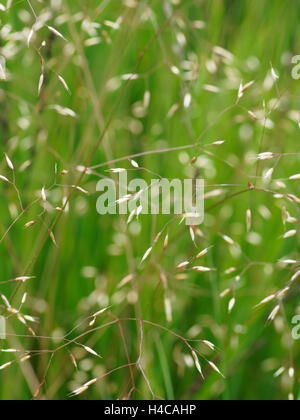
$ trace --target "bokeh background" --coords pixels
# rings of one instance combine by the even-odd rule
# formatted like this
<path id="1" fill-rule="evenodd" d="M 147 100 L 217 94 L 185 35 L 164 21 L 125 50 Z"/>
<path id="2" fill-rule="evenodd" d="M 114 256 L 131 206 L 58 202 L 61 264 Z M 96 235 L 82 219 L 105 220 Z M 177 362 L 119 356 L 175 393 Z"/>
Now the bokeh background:
<path id="1" fill-rule="evenodd" d="M 199 0 L 102 0 L 0 1 L 0 55 L 6 59 L 6 80 L 0 80 L 0 174 L 16 185 L 1 180 L 0 223 L 0 291 L 17 310 L 25 292 L 29 295 L 18 316 L 1 299 L 0 313 L 7 318 L 7 340 L 0 341 L 1 349 L 17 349 L 17 353 L 0 353 L 0 366 L 14 362 L 0 371 L 0 399 L 69 399 L 69 394 L 93 378 L 102 378 L 76 398 L 85 399 L 148 398 L 230 400 L 298 399 L 300 342 L 292 339 L 292 318 L 299 313 L 299 282 L 295 281 L 286 293 L 256 308 L 263 299 L 284 289 L 299 266 L 299 202 L 287 194 L 299 195 L 299 180 L 288 179 L 299 172 L 299 86 L 291 76 L 293 56 L 299 53 L 299 4 L 281 1 Z M 96 211 L 96 183 L 102 176 L 117 179 L 108 169 L 126 168 L 130 177 L 139 176 L 150 182 L 153 173 L 169 178 L 203 177 L 206 181 L 206 215 L 204 224 L 194 231 L 194 243 L 188 228 L 170 216 L 141 215 L 127 224 L 127 216 L 99 216 Z M 74 188 L 82 174 L 77 166 L 98 166 L 119 157 L 197 143 L 197 147 L 134 158 L 141 169 L 136 170 L 128 160 L 95 168 L 79 180 L 82 190 Z M 202 249 L 212 247 L 196 264 L 216 269 L 209 273 L 175 270 L 178 263 L 193 259 Z M 189 342 L 198 353 L 205 380 L 199 375 L 190 349 L 182 338 L 194 340 L 208 340 L 216 346 L 214 351 L 200 341 Z M 144 375 L 140 369 L 125 367 L 105 376 L 110 371 L 137 361 L 140 354 Z M 263 152 L 277 153 L 275 159 L 258 162 L 257 155 Z M 254 81 L 237 104 L 239 85 Z M 3 283 L 24 275 L 35 277 L 25 282 Z M 154 244 L 152 255 L 141 265 L 142 256 Z M 108 307 L 91 325 L 90 315 Z M 99 330 L 87 332 L 116 319 L 122 320 Z M 212 361 L 227 379 L 223 379 L 207 362 Z M 144 319 L 142 353 L 140 322 L 133 319 Z M 101 356 L 101 360 L 81 346 L 88 346 Z M 279 303 L 275 319 L 268 322 L 269 316 Z M 9 157 L 15 169 L 9 169 L 4 153 Z M 45 187 L 46 203 L 41 200 L 41 189 Z M 221 140 L 225 143 L 216 147 L 210 144 Z M 164 251 L 164 240 L 168 232 L 168 245 Z M 290 239 L 283 236 L 289 231 L 294 231 Z M 292 264 L 278 262 L 287 259 L 294 260 Z M 33 357 L 21 362 L 26 353 Z M 163 231 L 155 245 L 156 234 Z M 249 190 L 254 184 L 261 190 Z"/>

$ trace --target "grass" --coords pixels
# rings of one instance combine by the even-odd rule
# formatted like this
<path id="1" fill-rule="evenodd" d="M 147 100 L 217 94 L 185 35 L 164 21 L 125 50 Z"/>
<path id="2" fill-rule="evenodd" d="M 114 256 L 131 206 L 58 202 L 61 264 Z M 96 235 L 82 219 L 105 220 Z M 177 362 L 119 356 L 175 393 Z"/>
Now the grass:
<path id="1" fill-rule="evenodd" d="M 61 1 L 8 1 L 8 9 L 0 14 L 0 55 L 6 58 L 6 81 L 0 81 L 1 195 L 0 210 L 1 312 L 7 319 L 8 339 L 0 341 L 1 349 L 17 349 L 16 353 L 0 353 L 1 399 L 67 399 L 74 390 L 79 390 L 78 399 L 154 398 L 212 400 L 299 399 L 299 343 L 292 339 L 292 318 L 299 313 L 299 281 L 291 279 L 299 269 L 299 179 L 288 179 L 299 172 L 298 83 L 291 76 L 291 57 L 299 53 L 298 5 L 291 7 L 283 2 L 251 1 L 119 1 Z M 187 178 L 202 177 L 206 179 L 205 222 L 195 232 L 195 245 L 188 228 L 167 216 L 142 215 L 127 225 L 127 216 L 99 216 L 96 211 L 96 184 L 103 176 L 117 178 L 107 170 L 125 167 L 131 176 L 138 174 L 148 182 L 153 178 L 152 172 L 166 178 Z M 175 269 L 183 261 L 192 261 L 205 247 L 210 250 L 194 264 L 215 269 L 208 273 Z M 255 81 L 237 102 L 239 87 Z M 28 296 L 18 314 L 11 310 L 20 306 L 24 292 Z M 258 160 L 258 154 L 273 152 L 271 159 Z M 142 257 L 152 245 L 154 249 L 142 265 Z M 133 171 L 129 159 L 135 159 L 140 168 Z M 86 175 L 78 166 L 93 168 Z M 260 302 L 274 294 L 274 298 L 259 306 Z M 169 242 L 163 249 L 167 232 Z M 278 263 L 288 259 L 295 263 Z M 173 313 L 166 318 L 166 309 Z"/>

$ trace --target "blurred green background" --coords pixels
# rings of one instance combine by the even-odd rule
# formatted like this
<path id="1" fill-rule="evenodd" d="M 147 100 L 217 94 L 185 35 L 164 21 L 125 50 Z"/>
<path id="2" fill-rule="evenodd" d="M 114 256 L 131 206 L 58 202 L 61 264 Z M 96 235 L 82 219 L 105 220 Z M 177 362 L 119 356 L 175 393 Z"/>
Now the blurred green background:
<path id="1" fill-rule="evenodd" d="M 155 395 L 166 399 L 253 400 L 299 398 L 299 342 L 292 340 L 292 317 L 300 312 L 297 280 L 280 302 L 281 308 L 274 322 L 266 322 L 277 301 L 254 308 L 266 297 L 285 288 L 297 268 L 297 264 L 278 264 L 283 259 L 299 260 L 299 203 L 289 200 L 286 194 L 299 195 L 299 181 L 289 181 L 289 177 L 299 172 L 299 83 L 291 78 L 291 57 L 300 53 L 298 20 L 300 5 L 295 2 L 256 0 L 199 0 L 31 1 L 37 21 L 27 1 L 1 1 L 0 18 L 0 55 L 6 59 L 6 80 L 0 82 L 0 174 L 12 181 L 13 175 L 6 162 L 4 152 L 14 164 L 16 183 L 24 208 L 31 207 L 23 213 L 14 186 L 1 180 L 0 225 L 1 291 L 18 310 L 24 292 L 29 293 L 21 314 L 37 317 L 38 322 L 25 325 L 0 302 L 1 313 L 7 318 L 8 338 L 0 342 L 1 349 L 14 348 L 21 352 L 14 354 L 0 353 L 0 365 L 16 360 L 12 365 L 0 371 L 0 399 L 67 399 L 70 393 L 92 379 L 137 360 L 140 352 L 140 322 L 126 320 L 87 334 L 88 330 L 120 318 L 145 319 L 157 325 L 145 324 L 141 361 L 147 380 L 139 369 L 122 368 L 104 377 L 77 398 L 83 399 L 152 398 L 147 379 Z M 175 221 L 165 227 L 172 217 L 143 215 L 127 224 L 124 216 L 99 216 L 96 211 L 96 183 L 103 175 L 117 179 L 106 170 L 117 167 L 129 169 L 129 178 L 140 176 L 149 182 L 154 176 L 145 170 L 135 170 L 128 160 L 96 169 L 84 177 L 80 185 L 88 194 L 74 189 L 80 175 L 77 165 L 98 165 L 116 158 L 150 151 L 199 143 L 201 147 L 134 158 L 141 167 L 167 178 L 203 177 L 206 181 L 206 222 L 195 231 L 195 245 L 191 239 L 189 229 Z M 215 268 L 211 273 L 176 272 L 176 266 L 183 261 L 190 260 L 203 249 L 213 246 L 198 264 Z M 217 348 L 214 352 L 198 341 L 191 343 L 198 352 L 205 379 L 201 379 L 187 344 L 174 333 L 187 339 L 212 341 Z M 257 163 L 256 155 L 262 152 L 291 155 Z M 16 290 L 15 283 L 2 283 L 25 274 L 34 277 Z M 141 259 L 162 228 L 163 233 L 146 262 L 141 265 Z M 237 104 L 239 85 L 255 81 Z M 38 355 L 20 364 L 20 359 L 28 350 L 38 350 Z M 108 306 L 91 327 L 87 317 Z M 247 189 L 251 184 L 266 191 L 252 191 L 232 197 L 234 193 Z M 72 330 L 69 340 L 85 335 L 65 346 L 61 338 Z M 72 190 L 72 196 L 63 214 L 55 209 L 62 206 Z M 291 223 L 283 224 L 282 207 L 289 212 Z M 252 215 L 251 227 L 247 233 L 246 213 L 250 208 Z M 90 347 L 101 355 L 100 359 L 87 352 L 80 344 Z M 206 361 L 214 362 L 226 377 L 222 378 Z M 298 233 L 288 240 L 282 236 L 293 228 Z M 48 197 L 45 205 L 39 200 L 44 186 Z M 124 79 L 133 72 L 139 75 L 128 83 Z M 55 220 L 53 232 L 57 246 L 51 241 L 50 228 Z M 42 62 L 44 80 L 38 96 Z M 169 246 L 163 251 L 164 237 L 169 234 Z M 233 298 L 236 304 L 230 314 L 227 307 Z M 165 305 L 172 308 L 172 317 L 166 317 Z M 228 244 L 221 235 L 232 237 L 234 245 Z M 273 167 L 273 180 L 263 176 Z M 223 140 L 225 144 L 214 148 L 210 143 Z M 144 55 L 137 70 L 136 63 L 142 50 Z M 123 287 L 120 282 L 129 275 L 133 275 Z M 158 283 L 163 275 L 168 280 L 164 286 Z M 76 115 L 60 115 L 70 108 Z M 70 94 L 60 81 L 59 76 L 68 84 Z M 32 227 L 24 227 L 30 221 L 36 222 Z M 31 337 L 30 328 L 40 337 Z M 274 71 L 280 78 L 274 82 Z M 129 393 L 134 381 L 136 389 Z"/>

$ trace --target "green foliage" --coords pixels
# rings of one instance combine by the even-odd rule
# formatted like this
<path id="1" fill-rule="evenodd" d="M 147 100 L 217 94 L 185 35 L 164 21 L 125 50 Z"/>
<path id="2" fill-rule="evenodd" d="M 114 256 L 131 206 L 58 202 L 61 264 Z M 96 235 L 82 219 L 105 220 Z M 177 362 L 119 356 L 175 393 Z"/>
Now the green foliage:
<path id="1" fill-rule="evenodd" d="M 0 342 L 1 349 L 16 348 L 18 353 L 0 353 L 0 366 L 14 362 L 0 371 L 0 399 L 67 399 L 69 394 L 94 378 L 100 379 L 77 397 L 81 399 L 150 398 L 228 400 L 299 398 L 299 342 L 292 340 L 292 317 L 299 312 L 299 282 L 288 283 L 299 268 L 299 201 L 299 180 L 288 179 L 299 172 L 299 111 L 298 82 L 291 78 L 291 57 L 300 53 L 298 20 L 300 5 L 281 1 L 254 0 L 248 1 L 137 0 L 31 1 L 34 14 L 28 1 L 1 1 L 7 10 L 0 9 L 0 55 L 6 59 L 6 81 L 0 81 L 0 174 L 10 181 L 1 180 L 0 225 L 0 290 L 13 308 L 18 308 L 25 292 L 29 295 L 20 312 L 37 318 L 37 323 L 22 319 L 1 299 L 0 313 L 7 318 L 8 338 Z M 191 239 L 190 230 L 171 216 L 142 215 L 127 225 L 127 216 L 99 216 L 96 211 L 96 183 L 102 176 L 118 178 L 109 172 L 110 168 L 127 168 L 130 178 L 141 176 L 148 182 L 157 176 L 180 179 L 202 177 L 206 179 L 205 222 L 195 232 L 195 244 Z M 210 251 L 195 264 L 215 269 L 209 273 L 176 270 L 177 264 L 192 259 L 206 247 Z M 127 158 L 114 164 L 106 162 L 136 154 L 140 169 L 133 168 Z M 288 284 L 290 289 L 267 304 L 256 307 L 266 297 L 284 290 Z M 197 350 L 205 381 L 196 369 L 192 348 Z M 237 102 L 239 87 L 253 80 L 253 84 Z M 263 152 L 274 152 L 274 159 L 259 161 L 256 157 Z M 274 320 L 267 319 L 279 303 L 281 307 Z M 153 252 L 142 265 L 142 256 L 153 245 Z M 34 276 L 25 282 L 9 281 L 21 276 Z M 79 171 L 78 166 L 95 168 L 86 174 Z M 108 307 L 91 325 L 93 314 Z M 297 235 L 284 239 L 285 233 L 295 229 Z M 209 340 L 217 347 L 213 350 L 200 340 Z M 188 94 L 192 97 L 191 106 L 183 107 Z M 172 311 L 172 321 L 165 316 L 170 304 Z M 286 369 L 280 377 L 273 376 L 282 366 Z M 164 251 L 164 239 L 168 232 L 170 242 Z M 90 354 L 83 345 L 92 349 L 103 358 Z M 227 379 L 212 369 L 211 360 Z M 149 106 L 145 102 L 145 92 L 151 94 Z M 285 208 L 291 218 L 283 224 Z M 296 260 L 294 264 L 277 263 L 287 259 Z M 15 170 L 9 168 L 5 153 L 11 160 Z M 266 180 L 266 171 L 272 168 L 275 172 Z M 128 282 L 120 288 L 120 282 L 129 275 Z M 68 109 L 77 115 L 62 115 Z M 45 187 L 46 203 L 41 199 Z M 27 353 L 33 357 L 22 362 Z M 225 144 L 212 146 L 222 140 Z"/>

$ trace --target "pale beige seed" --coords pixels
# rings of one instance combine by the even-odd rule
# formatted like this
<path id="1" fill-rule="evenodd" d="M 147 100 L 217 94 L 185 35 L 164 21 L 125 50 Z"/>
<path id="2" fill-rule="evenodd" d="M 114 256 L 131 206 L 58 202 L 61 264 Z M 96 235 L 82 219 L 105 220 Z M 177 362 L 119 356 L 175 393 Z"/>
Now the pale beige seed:
<path id="1" fill-rule="evenodd" d="M 227 243 L 232 246 L 236 243 L 233 241 L 233 239 L 226 235 L 222 235 L 222 237 L 226 243 L 227 241 Z"/>
<path id="2" fill-rule="evenodd" d="M 135 168 L 139 168 L 139 165 L 135 160 L 131 160 L 130 162 L 133 167 Z"/>
<path id="3" fill-rule="evenodd" d="M 210 272 L 212 271 L 212 268 L 201 266 L 195 266 L 194 268 L 193 266 L 191 270 L 203 273 Z"/>
<path id="4" fill-rule="evenodd" d="M 93 313 L 93 317 L 96 317 L 102 314 L 110 308 L 111 307 L 106 307 L 98 311 L 94 314 Z"/>
<path id="5" fill-rule="evenodd" d="M 263 152 L 265 153 L 260 153 L 258 156 L 258 160 L 270 160 L 274 158 L 275 157 L 274 153 L 270 152 Z"/>
<path id="6" fill-rule="evenodd" d="M 202 378 L 204 379 L 204 377 L 200 363 L 197 355 L 195 351 L 193 349 L 192 354 L 194 359 L 195 365 Z"/>
<path id="7" fill-rule="evenodd" d="M 0 174 L 0 179 L 5 182 L 10 183 L 10 181 L 5 177 L 1 175 Z"/>
<path id="8" fill-rule="evenodd" d="M 169 235 L 167 234 L 164 241 L 164 247 L 163 245 L 164 250 L 166 250 L 168 246 L 169 242 Z"/>
<path id="9" fill-rule="evenodd" d="M 10 169 L 13 171 L 14 171 L 14 166 L 11 160 L 8 156 L 9 155 L 5 154 L 6 161 L 9 168 Z"/>
<path id="10" fill-rule="evenodd" d="M 276 72 L 274 68 L 272 66 L 271 71 L 271 73 L 274 80 L 275 81 L 277 81 L 279 78 L 279 76 Z"/>
<path id="11" fill-rule="evenodd" d="M 192 97 L 190 93 L 187 93 L 184 97 L 184 106 L 187 110 L 191 105 L 192 99 Z"/>
<path id="12" fill-rule="evenodd" d="M 23 363 L 31 359 L 32 356 L 28 355 L 26 356 L 25 356 L 19 360 L 21 361 L 19 362 Z"/>
<path id="13" fill-rule="evenodd" d="M 143 257 L 141 261 L 142 264 L 147 258 L 148 258 L 151 253 L 153 249 L 153 247 L 150 247 L 146 252 Z"/>
<path id="14" fill-rule="evenodd" d="M 299 261 L 291 259 L 287 259 L 285 260 L 281 260 L 277 261 L 280 263 L 278 264 L 289 265 L 293 265 L 297 263 Z"/>
<path id="15" fill-rule="evenodd" d="M 14 278 L 13 281 L 18 282 L 25 282 L 31 279 L 33 279 L 36 277 L 32 276 L 22 276 L 20 277 Z"/>
<path id="16" fill-rule="evenodd" d="M 35 318 L 28 315 L 24 315 L 24 319 L 27 321 L 34 323 L 38 323 L 39 322 L 38 319 Z"/>
<path id="17" fill-rule="evenodd" d="M 71 353 L 69 353 L 69 355 L 73 365 L 74 365 L 75 369 L 79 368 L 78 367 L 77 362 L 74 355 Z"/>
<path id="18" fill-rule="evenodd" d="M 189 230 L 192 241 L 195 242 L 195 233 L 193 228 L 191 226 Z"/>
<path id="19" fill-rule="evenodd" d="M 138 74 L 128 73 L 130 74 L 125 74 L 121 76 L 121 79 L 125 81 L 131 81 L 136 80 L 140 77 L 139 76 Z"/>
<path id="20" fill-rule="evenodd" d="M 255 82 L 253 81 L 251 81 L 247 83 L 243 86 L 242 92 L 243 90 L 243 94 L 245 92 L 254 85 Z"/>
<path id="21" fill-rule="evenodd" d="M 278 314 L 280 310 L 280 305 L 277 305 L 270 314 L 268 318 L 268 321 L 273 321 L 276 317 Z"/>
<path id="22" fill-rule="evenodd" d="M 13 364 L 12 360 L 11 362 L 9 362 L 1 366 L 0 367 L 0 371 L 3 370 L 8 367 L 12 365 Z"/>
<path id="23" fill-rule="evenodd" d="M 278 299 L 282 299 L 290 290 L 290 287 L 287 287 L 285 288 L 278 293 L 277 296 Z"/>
<path id="24" fill-rule="evenodd" d="M 22 298 L 21 305 L 24 305 L 27 299 L 27 293 L 24 293 L 24 294 Z"/>
<path id="25" fill-rule="evenodd" d="M 225 289 L 222 293 L 221 291 L 220 296 L 222 298 L 224 298 L 230 294 L 231 290 L 232 289 L 227 288 L 229 289 Z"/>
<path id="26" fill-rule="evenodd" d="M 83 348 L 89 353 L 97 357 L 102 357 L 100 356 L 99 356 L 97 352 L 90 348 L 91 347 L 85 346 L 83 344 Z"/>
<path id="27" fill-rule="evenodd" d="M 297 230 L 291 230 L 287 232 L 286 232 L 283 237 L 285 239 L 291 238 L 295 236 L 297 234 Z"/>
<path id="28" fill-rule="evenodd" d="M 71 91 L 67 83 L 62 76 L 58 75 L 58 78 L 60 82 L 64 88 L 68 93 L 71 93 Z"/>
<path id="29" fill-rule="evenodd" d="M 97 382 L 99 380 L 96 378 L 91 380 L 82 386 L 86 387 L 89 387 Z"/>
<path id="30" fill-rule="evenodd" d="M 272 301 L 276 298 L 276 295 L 274 294 L 271 295 L 262 300 L 257 306 L 257 307 L 261 305 L 263 305 Z"/>
<path id="31" fill-rule="evenodd" d="M 226 377 L 221 373 L 221 371 L 219 369 L 213 362 L 209 361 L 208 362 L 212 369 L 218 373 L 218 374 L 224 378 Z"/>
<path id="32" fill-rule="evenodd" d="M 28 36 L 27 41 L 27 46 L 29 47 L 34 34 L 34 29 L 31 29 Z"/>
<path id="33" fill-rule="evenodd" d="M 172 311 L 172 306 L 170 298 L 166 297 L 165 296 L 164 301 L 165 311 L 167 322 L 172 322 L 173 318 Z"/>
<path id="34" fill-rule="evenodd" d="M 176 269 L 179 269 L 177 270 L 184 268 L 190 264 L 190 263 L 189 261 L 185 261 L 177 265 Z"/>
<path id="35" fill-rule="evenodd" d="M 225 271 L 225 275 L 229 275 L 234 273 L 238 270 L 237 269 L 236 267 L 232 267 L 230 268 Z"/>
<path id="36" fill-rule="evenodd" d="M 209 341 L 205 340 L 203 340 L 202 343 L 212 350 L 215 350 L 215 345 Z"/>
<path id="37" fill-rule="evenodd" d="M 285 206 L 283 206 L 282 210 L 282 214 L 283 224 L 285 225 L 287 221 L 287 210 Z"/>
<path id="38" fill-rule="evenodd" d="M 2 300 L 7 308 L 11 308 L 11 306 L 8 300 L 5 295 L 2 294 L 0 295 Z"/>
<path id="39" fill-rule="evenodd" d="M 25 224 L 25 228 L 29 228 L 36 224 L 36 221 L 31 221 Z"/>
<path id="40" fill-rule="evenodd" d="M 45 193 L 45 188 L 43 187 L 41 191 L 42 202 L 43 201 L 45 204 L 47 202 L 46 191 Z"/>
<path id="41" fill-rule="evenodd" d="M 300 204 L 300 199 L 296 196 L 292 194 L 287 194 L 286 197 L 290 200 L 288 201 L 295 202 L 298 204 Z"/>
<path id="42" fill-rule="evenodd" d="M 234 298 L 232 298 L 229 303 L 228 307 L 228 311 L 229 313 L 230 314 L 234 308 L 236 303 L 236 299 Z"/>
<path id="43" fill-rule="evenodd" d="M 58 30 L 51 26 L 48 26 L 47 24 L 48 29 L 57 36 L 62 39 L 66 41 L 66 39 Z"/>
<path id="44" fill-rule="evenodd" d="M 88 390 L 88 387 L 87 386 L 83 386 L 73 391 L 71 395 L 77 396 L 83 393 L 87 390 Z"/>
<path id="45" fill-rule="evenodd" d="M 300 276 L 300 270 L 298 271 L 292 276 L 291 281 L 292 282 L 296 281 Z"/>
<path id="46" fill-rule="evenodd" d="M 255 121 L 257 121 L 258 118 L 257 117 L 254 112 L 253 113 L 250 109 L 248 112 L 248 113 L 251 118 Z"/>
<path id="47" fill-rule="evenodd" d="M 205 248 L 204 250 L 197 254 L 196 259 L 198 259 L 206 255 L 207 255 L 207 254 L 211 248 L 211 247 L 209 248 Z"/>
<path id="48" fill-rule="evenodd" d="M 225 142 L 224 140 L 219 140 L 221 141 L 216 141 L 211 144 L 213 146 L 220 146 L 226 143 Z"/>
<path id="49" fill-rule="evenodd" d="M 275 372 L 273 376 L 276 378 L 280 377 L 285 371 L 286 370 L 285 367 L 282 367 L 280 368 Z"/>
<path id="50" fill-rule="evenodd" d="M 128 275 L 122 279 L 118 285 L 118 288 L 122 288 L 123 287 L 129 283 L 134 280 L 135 276 L 134 274 L 130 274 Z"/>
<path id="51" fill-rule="evenodd" d="M 94 326 L 95 322 L 96 322 L 96 318 L 93 318 L 92 321 L 90 321 L 89 325 L 90 327 Z"/>
<path id="52" fill-rule="evenodd" d="M 288 372 L 290 378 L 293 379 L 294 379 L 295 373 L 295 371 L 293 367 L 291 367 Z"/>
<path id="53" fill-rule="evenodd" d="M 44 82 L 44 74 L 42 73 L 39 80 L 38 89 L 38 96 L 40 96 L 41 92 Z"/>
<path id="54" fill-rule="evenodd" d="M 88 195 L 89 193 L 89 192 L 79 186 L 74 186 L 76 185 L 72 186 L 74 188 L 78 191 L 84 194 Z"/>
<path id="55" fill-rule="evenodd" d="M 252 225 L 252 213 L 250 209 L 248 209 L 246 213 L 246 217 L 247 229 L 248 233 L 251 229 Z"/>

